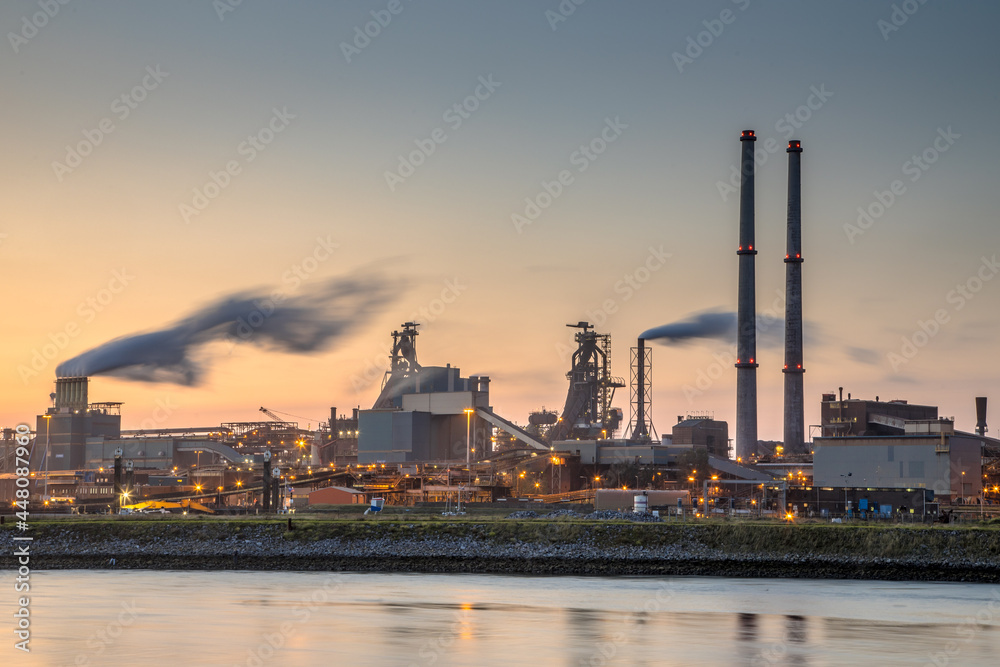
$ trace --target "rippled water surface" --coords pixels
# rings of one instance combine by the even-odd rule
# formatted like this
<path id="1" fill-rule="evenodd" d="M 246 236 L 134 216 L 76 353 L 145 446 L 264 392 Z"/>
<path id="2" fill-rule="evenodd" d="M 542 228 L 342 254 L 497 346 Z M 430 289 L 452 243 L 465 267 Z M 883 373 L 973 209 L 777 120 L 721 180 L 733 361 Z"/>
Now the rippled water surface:
<path id="1" fill-rule="evenodd" d="M 970 584 L 692 578 L 547 578 L 471 575 L 108 571 L 47 571 L 32 573 L 30 656 L 13 649 L 14 574 L 0 573 L 0 609 L 4 623 L 0 665 L 271 665 L 565 665 L 990 665 L 1000 664 L 1000 587 Z"/>

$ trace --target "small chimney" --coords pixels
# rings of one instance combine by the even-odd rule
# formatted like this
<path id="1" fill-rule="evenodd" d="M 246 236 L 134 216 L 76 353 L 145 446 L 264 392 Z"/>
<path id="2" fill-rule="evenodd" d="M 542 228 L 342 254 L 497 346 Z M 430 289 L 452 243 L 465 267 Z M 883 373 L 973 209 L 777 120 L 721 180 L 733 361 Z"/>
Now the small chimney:
<path id="1" fill-rule="evenodd" d="M 61 377 L 56 379 L 55 406 L 57 410 L 64 408 L 70 411 L 81 410 L 86 410 L 88 405 L 88 390 L 89 378 L 85 377 Z"/>
<path id="2" fill-rule="evenodd" d="M 976 424 L 977 432 L 980 436 L 984 436 L 988 431 L 986 417 L 987 419 L 987 397 L 976 397 L 977 426 Z"/>

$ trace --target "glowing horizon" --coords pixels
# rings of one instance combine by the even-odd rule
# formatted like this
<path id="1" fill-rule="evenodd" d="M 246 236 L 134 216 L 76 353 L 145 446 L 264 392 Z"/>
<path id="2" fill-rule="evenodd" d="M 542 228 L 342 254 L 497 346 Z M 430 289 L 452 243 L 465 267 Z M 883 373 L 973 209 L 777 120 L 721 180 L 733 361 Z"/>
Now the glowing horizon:
<path id="1" fill-rule="evenodd" d="M 993 65 L 1000 49 L 988 30 L 999 10 L 925 4 L 898 29 L 887 29 L 891 8 L 872 5 L 759 6 L 742 1 L 721 4 L 587 3 L 556 20 L 557 2 L 402 4 L 389 23 L 359 38 L 382 5 L 306 2 L 283 6 L 245 2 L 229 11 L 153 2 L 65 7 L 31 31 L 36 1 L 0 6 L 0 22 L 11 32 L 0 74 L 11 101 L 0 112 L 11 131 L 2 171 L 8 194 L 0 242 L 9 282 L 0 427 L 29 422 L 47 406 L 57 365 L 112 339 L 163 328 L 229 294 L 252 290 L 302 296 L 319 284 L 377 271 L 398 285 L 391 300 L 322 352 L 298 356 L 215 340 L 197 350 L 205 382 L 192 388 L 93 376 L 91 400 L 123 402 L 123 427 L 208 425 L 257 419 L 257 407 L 326 419 L 330 408 L 370 407 L 378 393 L 392 330 L 408 319 L 421 322 L 419 361 L 491 376 L 491 400 L 498 414 L 523 425 L 530 410 L 563 408 L 573 336 L 564 324 L 587 319 L 612 337 L 612 374 L 628 377 L 629 349 L 647 329 L 736 308 L 739 135 L 747 127 L 757 131 L 757 305 L 767 336 L 782 340 L 787 139 L 801 140 L 805 398 L 806 426 L 818 424 L 820 396 L 842 386 L 856 398 L 897 398 L 936 406 L 966 432 L 975 426 L 974 396 L 1000 396 L 993 360 L 1000 321 L 1000 237 L 993 194 L 1000 137 L 994 129 Z M 653 423 L 662 435 L 682 413 L 709 412 L 735 426 L 735 340 L 695 339 L 680 345 L 653 344 Z M 759 438 L 782 439 L 781 344 L 758 346 Z M 629 415 L 627 391 L 614 402 Z"/>

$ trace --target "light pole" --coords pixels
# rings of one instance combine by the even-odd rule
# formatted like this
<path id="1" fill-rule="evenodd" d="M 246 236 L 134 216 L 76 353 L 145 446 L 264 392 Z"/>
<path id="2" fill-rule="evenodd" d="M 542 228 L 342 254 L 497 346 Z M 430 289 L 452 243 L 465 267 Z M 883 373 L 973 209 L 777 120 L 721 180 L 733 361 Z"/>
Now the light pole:
<path id="1" fill-rule="evenodd" d="M 984 519 L 984 506 L 985 502 L 984 497 L 984 489 L 982 483 L 980 483 L 981 485 L 979 500 L 981 512 L 981 520 Z"/>
<path id="2" fill-rule="evenodd" d="M 48 501 L 49 499 L 48 491 L 49 463 L 50 423 L 51 415 L 43 415 L 46 425 L 46 437 L 45 460 L 45 477 L 44 484 L 43 501 Z"/>
<path id="3" fill-rule="evenodd" d="M 464 411 L 467 416 L 467 466 L 469 469 L 469 474 L 471 479 L 471 415 L 473 410 L 467 407 Z"/>
<path id="4" fill-rule="evenodd" d="M 848 496 L 847 478 L 851 477 L 852 473 L 850 472 L 845 475 L 839 475 L 845 479 L 845 485 L 844 489 L 845 495 L 845 517 L 849 510 L 848 501 L 847 495 Z"/>

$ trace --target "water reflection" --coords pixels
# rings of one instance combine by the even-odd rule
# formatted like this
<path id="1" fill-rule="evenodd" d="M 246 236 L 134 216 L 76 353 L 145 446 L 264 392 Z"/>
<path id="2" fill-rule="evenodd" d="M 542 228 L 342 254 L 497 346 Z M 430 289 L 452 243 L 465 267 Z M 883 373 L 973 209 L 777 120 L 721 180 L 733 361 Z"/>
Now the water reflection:
<path id="1" fill-rule="evenodd" d="M 880 585 L 878 591 L 861 582 L 684 578 L 541 578 L 492 576 L 343 574 L 334 583 L 321 573 L 266 573 L 73 572 L 39 572 L 32 588 L 33 653 L 14 656 L 9 642 L 0 647 L 0 664 L 51 665 L 325 665 L 331 662 L 380 666 L 513 665 L 778 665 L 798 667 L 833 664 L 930 664 L 950 641 L 956 650 L 949 664 L 992 664 L 1000 649 L 1000 613 L 985 619 L 966 638 L 962 622 L 1000 597 L 997 587 L 964 584 Z M 139 612 L 127 626 L 116 626 L 123 602 L 134 603 Z M 0 598 L 0 615 L 11 612 L 9 598 Z M 10 573 L 1 573 L 0 586 L 12 585 Z"/>
<path id="2" fill-rule="evenodd" d="M 737 617 L 739 625 L 739 629 L 738 638 L 742 641 L 757 641 L 757 619 L 756 614 L 746 613 L 739 613 Z"/>
<path id="3" fill-rule="evenodd" d="M 806 621 L 805 617 L 798 615 L 786 615 L 787 623 L 787 631 L 786 635 L 789 641 L 795 643 L 805 643 L 806 639 Z"/>

